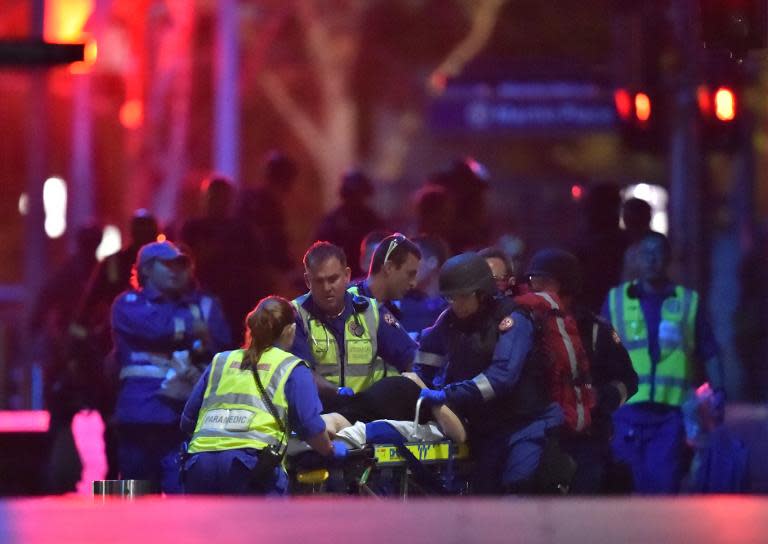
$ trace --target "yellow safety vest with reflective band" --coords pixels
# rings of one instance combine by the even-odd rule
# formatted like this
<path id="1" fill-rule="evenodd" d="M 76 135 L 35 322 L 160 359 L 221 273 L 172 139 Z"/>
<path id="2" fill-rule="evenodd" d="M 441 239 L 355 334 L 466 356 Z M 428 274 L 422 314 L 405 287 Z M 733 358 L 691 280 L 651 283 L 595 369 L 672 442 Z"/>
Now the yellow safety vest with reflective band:
<path id="1" fill-rule="evenodd" d="M 307 293 L 292 302 L 298 311 L 308 335 L 309 346 L 317 364 L 315 371 L 330 382 L 342 386 L 350 387 L 356 392 L 361 392 L 386 375 L 385 367 L 382 361 L 376 357 L 377 351 L 377 335 L 379 320 L 379 310 L 375 300 L 363 296 L 369 303 L 364 312 L 354 312 L 347 318 L 344 328 L 344 360 L 342 360 L 335 336 L 320 321 L 309 313 L 302 305 L 311 294 Z"/>
<path id="2" fill-rule="evenodd" d="M 217 354 L 213 360 L 196 427 L 188 451 L 192 453 L 247 448 L 261 449 L 270 445 L 279 446 L 288 439 L 280 431 L 277 421 L 260 393 L 251 369 L 241 367 L 245 351 L 241 349 Z M 287 400 L 285 396 L 285 384 L 291 372 L 297 365 L 306 363 L 289 353 L 272 346 L 262 354 L 257 364 L 257 370 L 266 393 L 270 398 L 283 424 L 287 425 Z"/>
<path id="3" fill-rule="evenodd" d="M 664 300 L 661 310 L 661 319 L 658 333 L 660 352 L 660 358 L 654 369 L 649 353 L 647 328 L 639 299 L 629 297 L 628 291 L 632 284 L 627 282 L 609 291 L 609 306 L 611 321 L 629 354 L 639 378 L 638 392 L 629 399 L 627 403 L 650 402 L 661 403 L 674 406 L 681 406 L 691 385 L 692 371 L 691 355 L 695 346 L 695 322 L 699 301 L 698 293 L 680 286 L 674 286 L 674 296 Z"/>

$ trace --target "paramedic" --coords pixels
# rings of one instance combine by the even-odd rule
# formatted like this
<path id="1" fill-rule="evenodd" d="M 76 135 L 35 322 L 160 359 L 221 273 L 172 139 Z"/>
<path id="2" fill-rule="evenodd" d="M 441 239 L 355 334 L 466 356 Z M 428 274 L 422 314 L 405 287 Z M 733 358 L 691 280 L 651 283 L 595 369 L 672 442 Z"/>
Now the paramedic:
<path id="1" fill-rule="evenodd" d="M 192 436 L 188 451 L 190 456 L 184 463 L 184 485 L 186 493 L 229 494 L 284 494 L 287 490 L 287 475 L 280 464 L 290 431 L 294 431 L 322 455 L 345 456 L 346 448 L 335 448 L 328 436 L 324 422 L 320 415 L 321 407 L 310 369 L 306 363 L 288 352 L 296 333 L 295 311 L 289 301 L 277 296 L 263 298 L 246 318 L 246 336 L 243 349 L 218 353 L 195 387 L 182 415 L 181 429 Z"/>
<path id="2" fill-rule="evenodd" d="M 321 400 L 326 410 L 333 410 L 340 394 L 349 395 L 363 390 L 385 376 L 410 369 L 417 346 L 393 315 L 373 299 L 363 296 L 355 296 L 347 291 L 351 273 L 342 249 L 327 242 L 315 242 L 304 255 L 305 279 L 309 292 L 292 301 L 297 310 L 297 328 L 294 342 L 290 351 L 313 366 Z"/>

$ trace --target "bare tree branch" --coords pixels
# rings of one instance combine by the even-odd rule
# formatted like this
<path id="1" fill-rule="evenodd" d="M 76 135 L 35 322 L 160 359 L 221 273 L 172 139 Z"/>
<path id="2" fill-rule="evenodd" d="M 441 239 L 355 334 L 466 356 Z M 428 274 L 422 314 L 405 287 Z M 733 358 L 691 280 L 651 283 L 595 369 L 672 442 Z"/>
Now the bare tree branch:
<path id="1" fill-rule="evenodd" d="M 259 78 L 258 82 L 262 90 L 278 112 L 285 120 L 299 139 L 316 160 L 321 160 L 324 152 L 324 140 L 322 131 L 292 97 L 280 77 L 271 71 L 265 70 Z"/>
<path id="2" fill-rule="evenodd" d="M 465 38 L 457 44 L 431 75 L 429 79 L 430 89 L 434 92 L 440 92 L 447 78 L 456 76 L 461 73 L 465 65 L 477 55 L 488 42 L 491 37 L 497 21 L 500 9 L 506 4 L 508 0 L 468 0 L 465 4 L 471 18 L 471 29 Z"/>

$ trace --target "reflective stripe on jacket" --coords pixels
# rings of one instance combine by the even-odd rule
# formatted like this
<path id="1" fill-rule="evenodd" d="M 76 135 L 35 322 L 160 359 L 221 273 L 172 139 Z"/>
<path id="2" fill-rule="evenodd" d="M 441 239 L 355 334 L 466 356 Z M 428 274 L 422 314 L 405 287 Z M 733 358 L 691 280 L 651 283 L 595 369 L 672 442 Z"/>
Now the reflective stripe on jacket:
<path id="1" fill-rule="evenodd" d="M 189 448 L 190 453 L 246 448 L 262 449 L 270 445 L 278 446 L 286 440 L 267 404 L 260 393 L 251 368 L 241 368 L 245 351 L 241 349 L 217 354 L 214 358 L 195 430 Z M 256 367 L 265 391 L 271 400 L 283 425 L 287 425 L 287 400 L 285 394 L 285 383 L 296 365 L 305 363 L 289 353 L 272 346 L 262 354 Z"/>
<path id="2" fill-rule="evenodd" d="M 354 312 L 347 317 L 344 328 L 344 345 L 343 360 L 335 337 L 324 324 L 308 312 L 302 305 L 310 295 L 306 293 L 292 302 L 300 315 L 310 343 L 310 349 L 317 364 L 314 371 L 332 383 L 352 388 L 356 392 L 360 392 L 386 375 L 384 362 L 377 358 L 377 339 L 379 320 L 379 311 L 376 300 L 364 297 L 370 302 L 364 312 Z"/>
<path id="3" fill-rule="evenodd" d="M 690 357 L 695 347 L 695 322 L 699 301 L 698 295 L 695 291 L 675 285 L 674 296 L 665 299 L 662 305 L 658 335 L 660 352 L 660 359 L 655 365 L 651 362 L 648 340 L 648 333 L 639 298 L 629 296 L 630 283 L 625 283 L 609 291 L 609 306 L 611 321 L 629 354 L 634 368 L 639 378 L 638 392 L 629 399 L 628 403 L 649 402 L 661 403 L 676 406 L 681 406 L 689 389 L 692 376 L 692 362 Z"/>

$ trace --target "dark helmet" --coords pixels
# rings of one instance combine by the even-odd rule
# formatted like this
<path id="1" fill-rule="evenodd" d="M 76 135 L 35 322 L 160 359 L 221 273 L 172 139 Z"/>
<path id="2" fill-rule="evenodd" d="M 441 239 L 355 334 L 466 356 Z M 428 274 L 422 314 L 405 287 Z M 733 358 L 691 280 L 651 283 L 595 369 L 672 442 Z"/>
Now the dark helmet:
<path id="1" fill-rule="evenodd" d="M 492 296 L 496 293 L 497 289 L 489 266 L 484 258 L 474 252 L 468 252 L 451 257 L 445 261 L 440 270 L 439 281 L 439 290 L 442 295 L 447 296 L 474 292 L 478 291 Z"/>
<path id="2" fill-rule="evenodd" d="M 579 290 L 581 286 L 581 274 L 579 261 L 574 255 L 564 250 L 556 248 L 549 248 L 538 251 L 532 258 L 528 267 L 527 275 L 531 275 L 548 276 L 558 281 L 561 287 L 561 294 L 570 295 L 576 294 Z"/>

